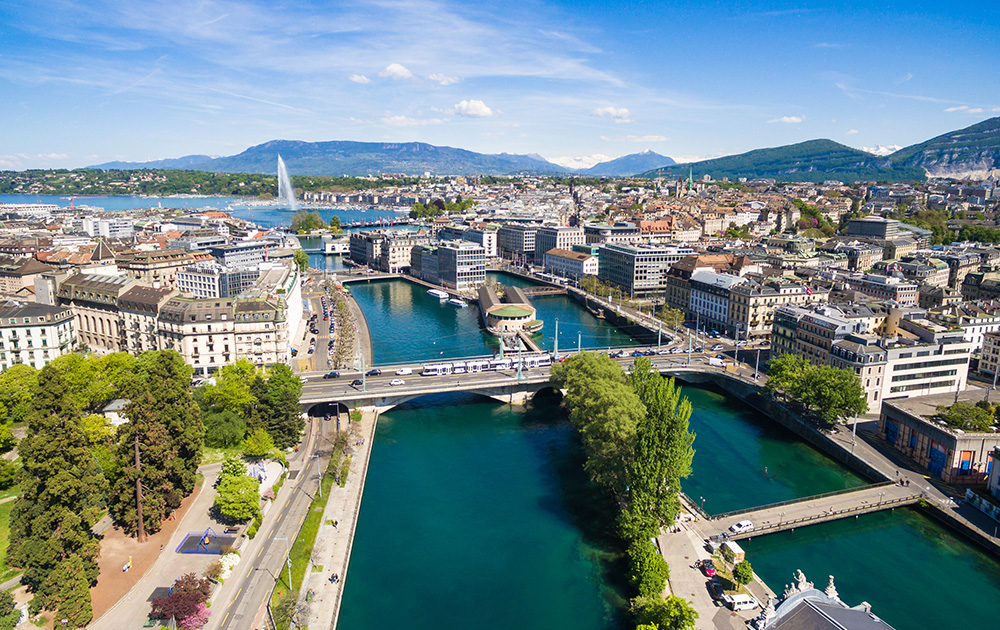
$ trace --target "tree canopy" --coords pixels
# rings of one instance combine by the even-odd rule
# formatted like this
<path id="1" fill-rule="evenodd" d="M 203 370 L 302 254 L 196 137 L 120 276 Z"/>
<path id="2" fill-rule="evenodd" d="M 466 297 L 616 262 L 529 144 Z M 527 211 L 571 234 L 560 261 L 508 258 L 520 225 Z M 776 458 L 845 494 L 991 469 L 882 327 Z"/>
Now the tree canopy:
<path id="1" fill-rule="evenodd" d="M 867 397 L 860 380 L 852 370 L 824 365 L 813 365 L 799 355 L 785 354 L 771 360 L 768 369 L 768 382 L 764 389 L 773 392 L 781 392 L 788 398 L 801 404 L 808 410 L 815 412 L 820 419 L 829 424 L 863 414 L 868 410 Z"/>

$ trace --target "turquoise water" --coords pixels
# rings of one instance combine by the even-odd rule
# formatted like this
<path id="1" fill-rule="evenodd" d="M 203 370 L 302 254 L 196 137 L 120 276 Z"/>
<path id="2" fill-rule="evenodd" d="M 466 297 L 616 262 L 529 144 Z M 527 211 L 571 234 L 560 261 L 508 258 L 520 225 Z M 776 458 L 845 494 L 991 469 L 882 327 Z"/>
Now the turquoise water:
<path id="1" fill-rule="evenodd" d="M 543 285 L 528 279 L 498 271 L 488 271 L 486 275 L 488 280 L 493 280 L 504 285 L 513 287 L 526 288 L 534 287 Z"/>
<path id="2" fill-rule="evenodd" d="M 353 283 L 347 286 L 364 313 L 372 341 L 373 359 L 375 365 L 410 362 L 432 361 L 495 353 L 495 340 L 480 328 L 478 307 L 458 308 L 427 294 L 425 287 L 402 280 L 389 280 L 366 283 Z"/>
<path id="3" fill-rule="evenodd" d="M 683 393 L 691 401 L 693 408 L 690 426 L 696 437 L 691 476 L 681 481 L 683 490 L 693 501 L 702 503 L 709 515 L 777 502 L 863 485 L 867 482 L 825 455 L 799 440 L 794 434 L 746 405 L 715 390 L 683 385 Z"/>
<path id="4" fill-rule="evenodd" d="M 475 628 L 479 630 L 593 630 L 621 628 L 620 593 L 605 576 L 620 571 L 609 563 L 616 553 L 607 547 L 607 532 L 594 531 L 595 507 L 582 472 L 581 455 L 571 428 L 556 403 L 547 400 L 526 409 L 462 395 L 444 395 L 421 399 L 380 416 L 340 615 L 339 630 L 366 630 L 389 628 L 440 630 Z"/>
<path id="5" fill-rule="evenodd" d="M 1000 603 L 1000 562 L 917 509 L 903 508 L 799 529 L 795 531 L 769 535 L 740 542 L 755 571 L 778 593 L 791 581 L 793 571 L 800 568 L 820 589 L 825 588 L 829 575 L 833 575 L 841 599 L 852 606 L 868 600 L 874 613 L 898 630 L 914 630 L 954 628 L 998 628 L 997 614 Z"/>

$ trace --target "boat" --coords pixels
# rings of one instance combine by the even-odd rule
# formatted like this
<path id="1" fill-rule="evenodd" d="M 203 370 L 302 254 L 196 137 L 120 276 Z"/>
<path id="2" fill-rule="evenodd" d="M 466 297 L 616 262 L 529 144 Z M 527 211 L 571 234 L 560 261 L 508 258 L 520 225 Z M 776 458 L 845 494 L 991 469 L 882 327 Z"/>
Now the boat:
<path id="1" fill-rule="evenodd" d="M 427 293 L 442 300 L 447 300 L 450 296 L 447 292 L 437 289 L 428 289 Z"/>
<path id="2" fill-rule="evenodd" d="M 469 305 L 463 300 L 459 298 L 453 298 L 448 300 L 448 303 L 460 308 L 464 308 Z"/>

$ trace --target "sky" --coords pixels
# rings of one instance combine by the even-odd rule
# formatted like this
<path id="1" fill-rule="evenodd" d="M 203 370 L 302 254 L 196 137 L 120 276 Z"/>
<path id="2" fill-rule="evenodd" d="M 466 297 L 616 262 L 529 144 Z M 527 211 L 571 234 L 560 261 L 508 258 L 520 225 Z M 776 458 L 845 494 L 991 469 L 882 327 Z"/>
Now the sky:
<path id="1" fill-rule="evenodd" d="M 1000 3 L 990 0 L 959 3 L 921 0 L 760 2 L 567 0 L 392 0 L 343 2 L 331 0 L 4 0 L 0 5 L 0 169 L 72 168 L 116 160 L 144 161 L 195 154 L 230 155 L 270 140 L 402 142 L 419 141 L 489 153 L 539 154 L 556 162 L 586 164 L 649 149 L 683 162 L 825 137 L 855 147 L 904 146 L 999 115 Z"/>

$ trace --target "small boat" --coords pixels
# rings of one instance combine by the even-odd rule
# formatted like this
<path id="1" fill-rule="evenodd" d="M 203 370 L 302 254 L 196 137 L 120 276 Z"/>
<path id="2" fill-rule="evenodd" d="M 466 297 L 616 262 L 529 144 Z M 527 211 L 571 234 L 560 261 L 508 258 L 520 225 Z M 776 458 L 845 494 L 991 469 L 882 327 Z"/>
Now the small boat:
<path id="1" fill-rule="evenodd" d="M 428 289 L 427 293 L 441 300 L 446 300 L 451 296 L 447 292 L 437 289 Z"/>
<path id="2" fill-rule="evenodd" d="M 448 303 L 460 308 L 464 308 L 469 305 L 463 300 L 459 298 L 453 298 L 448 300 Z"/>

